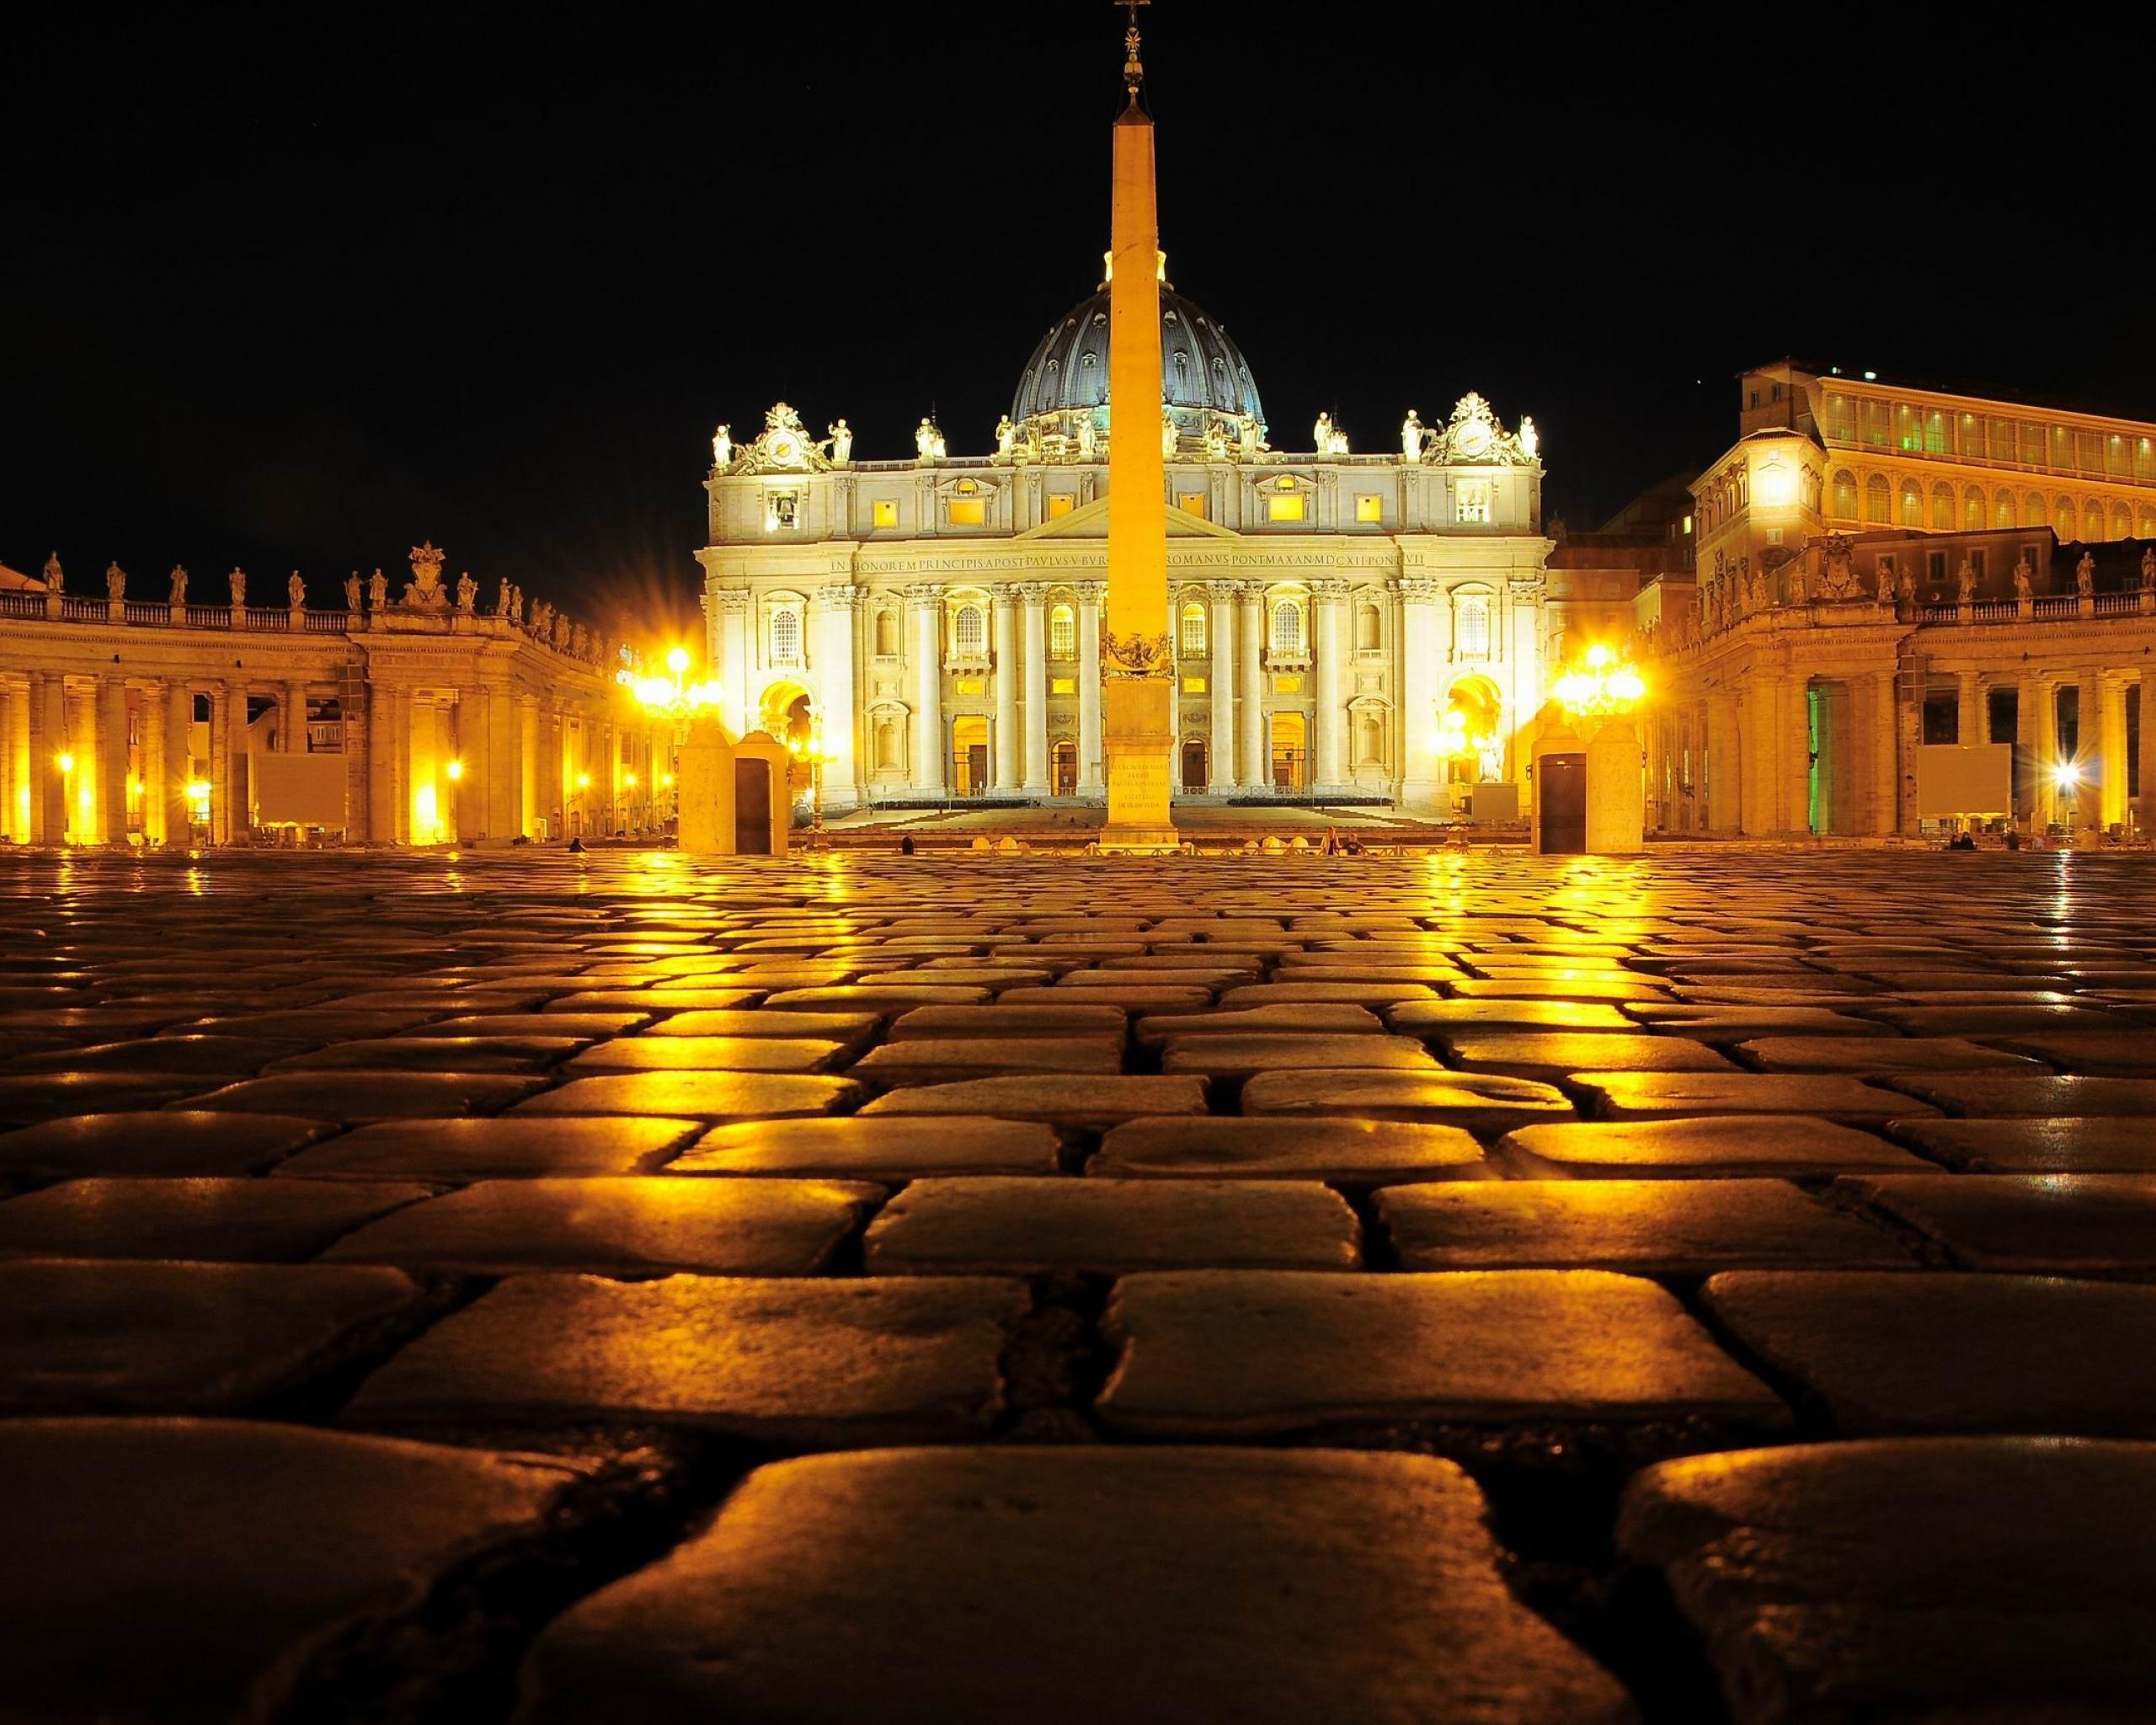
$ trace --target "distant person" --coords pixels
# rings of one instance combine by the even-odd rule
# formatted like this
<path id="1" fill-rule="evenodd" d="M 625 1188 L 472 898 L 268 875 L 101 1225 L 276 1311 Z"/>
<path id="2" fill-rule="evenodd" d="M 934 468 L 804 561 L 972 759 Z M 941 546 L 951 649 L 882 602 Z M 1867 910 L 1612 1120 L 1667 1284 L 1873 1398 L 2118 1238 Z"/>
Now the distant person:
<path id="1" fill-rule="evenodd" d="M 2020 835 L 2017 830 L 2009 829 L 2005 835 L 2005 846 L 2010 852 L 2017 852 L 2022 847 Z"/>
<path id="2" fill-rule="evenodd" d="M 587 849 L 581 836 L 572 836 L 567 846 L 568 852 L 572 854 L 583 854 Z"/>
<path id="3" fill-rule="evenodd" d="M 900 855 L 910 857 L 915 854 L 915 841 L 910 834 L 901 836 L 899 848 Z"/>

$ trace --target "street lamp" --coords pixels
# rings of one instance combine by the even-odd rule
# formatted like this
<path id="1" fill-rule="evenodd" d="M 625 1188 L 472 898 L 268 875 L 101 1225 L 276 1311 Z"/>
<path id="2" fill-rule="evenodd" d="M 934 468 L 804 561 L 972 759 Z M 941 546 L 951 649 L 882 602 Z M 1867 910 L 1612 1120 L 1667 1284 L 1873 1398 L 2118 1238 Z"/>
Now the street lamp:
<path id="1" fill-rule="evenodd" d="M 1598 644 L 1588 649 L 1583 670 L 1569 672 L 1558 678 L 1554 690 L 1557 699 L 1571 716 L 1609 717 L 1626 712 L 1637 706 L 1646 692 L 1644 681 L 1629 662 L 1619 660 L 1608 647 Z"/>
<path id="2" fill-rule="evenodd" d="M 811 718 L 809 733 L 805 740 L 796 736 L 788 745 L 789 750 L 797 760 L 805 760 L 810 766 L 812 791 L 812 821 L 808 842 L 812 847 L 820 846 L 825 841 L 821 806 L 821 780 L 825 763 L 835 758 L 835 753 L 825 747 L 821 718 L 816 717 Z"/>

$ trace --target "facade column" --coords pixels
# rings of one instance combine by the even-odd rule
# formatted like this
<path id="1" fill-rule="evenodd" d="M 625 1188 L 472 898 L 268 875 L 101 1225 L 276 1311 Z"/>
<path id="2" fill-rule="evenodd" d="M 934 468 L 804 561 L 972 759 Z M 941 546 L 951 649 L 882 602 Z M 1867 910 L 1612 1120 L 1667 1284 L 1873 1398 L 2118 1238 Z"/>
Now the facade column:
<path id="1" fill-rule="evenodd" d="M 2127 687 L 2124 680 L 2100 675 L 2098 682 L 2102 721 L 2100 786 L 2102 823 L 2107 827 L 2125 825 L 2129 818 L 2132 788 L 2129 783 L 2127 724 Z"/>
<path id="2" fill-rule="evenodd" d="M 68 802 L 68 775 L 61 769 L 58 759 L 67 748 L 64 677 L 57 673 L 29 673 L 29 774 L 33 793 L 31 800 L 31 836 L 35 842 L 57 846 L 66 841 Z"/>
<path id="3" fill-rule="evenodd" d="M 304 683 L 296 681 L 287 683 L 280 734 L 280 753 L 308 753 L 307 724 L 307 698 Z"/>
<path id="4" fill-rule="evenodd" d="M 1725 689 L 1709 697 L 1706 706 L 1704 825 L 1707 830 L 1727 835 L 1741 829 L 1742 803 L 1742 757 L 1740 705 L 1736 697 Z"/>
<path id="5" fill-rule="evenodd" d="M 1241 644 L 1237 681 L 1241 698 L 1239 788 L 1260 789 L 1269 785 L 1271 774 L 1262 703 L 1264 622 L 1263 587 L 1257 582 L 1246 582 L 1241 590 Z"/>
<path id="6" fill-rule="evenodd" d="M 2156 670 L 2144 669 L 2139 676 L 2139 824 L 2143 835 L 2156 830 Z"/>
<path id="7" fill-rule="evenodd" d="M 942 588 L 932 584 L 909 587 L 905 592 L 912 612 L 913 638 L 911 644 L 915 683 L 913 787 L 918 790 L 941 795 L 946 787 L 946 741 L 942 714 Z"/>
<path id="8" fill-rule="evenodd" d="M 1738 699 L 1739 778 L 1739 830 L 1745 836 L 1760 836 L 1774 825 L 1776 779 L 1774 770 L 1777 737 L 1778 680 L 1755 666 L 1745 678 Z"/>
<path id="9" fill-rule="evenodd" d="M 2040 836 L 2050 822 L 2056 748 L 2054 735 L 2055 699 L 2047 680 L 2034 674 L 2023 676 L 2017 686 L 2015 732 L 2025 803 L 2017 812 L 2028 818 L 2032 836 Z"/>
<path id="10" fill-rule="evenodd" d="M 1401 601 L 1399 707 L 1396 717 L 1401 777 L 1399 796 L 1403 805 L 1428 809 L 1437 806 L 1444 781 L 1443 764 L 1437 750 L 1438 679 L 1446 645 L 1440 638 L 1439 590 L 1433 580 L 1403 577 L 1398 583 Z"/>
<path id="11" fill-rule="evenodd" d="M 145 849 L 167 842 L 167 809 L 163 788 L 167 776 L 165 763 L 168 713 L 166 690 L 161 683 L 147 684 L 141 694 L 141 754 L 139 776 L 142 841 Z"/>
<path id="12" fill-rule="evenodd" d="M 191 753 L 195 697 L 190 687 L 175 683 L 166 692 L 163 763 L 158 780 L 149 781 L 146 772 L 146 797 L 155 796 L 163 808 L 163 841 L 173 846 L 192 842 L 193 809 L 187 788 L 195 777 Z"/>
<path id="13" fill-rule="evenodd" d="M 1916 751 L 1922 740 L 1923 710 L 1922 679 L 1911 676 L 1897 675 L 1892 685 L 1895 719 L 1891 733 L 1895 752 L 1892 782 L 1897 799 L 1898 831 L 1905 836 L 1918 836 L 1921 824 L 1915 793 Z"/>
<path id="14" fill-rule="evenodd" d="M 1315 615 L 1315 701 L 1312 788 L 1317 792 L 1337 791 L 1343 786 L 1342 740 L 1343 721 L 1341 675 L 1348 585 L 1340 579 L 1322 579 L 1311 582 Z"/>
<path id="15" fill-rule="evenodd" d="M 991 587 L 995 687 L 994 788 L 1000 793 L 1017 793 L 1023 778 L 1017 695 L 1022 674 L 1017 649 L 1016 604 L 1017 590 L 1014 584 L 1001 583 Z M 1030 667 L 1022 675 L 1030 676 Z"/>
<path id="16" fill-rule="evenodd" d="M 716 625 L 717 654 L 712 664 L 722 686 L 721 708 L 728 729 L 737 737 L 745 735 L 750 729 L 749 719 L 750 643 L 749 611 L 750 595 L 745 589 L 721 589 L 713 596 Z M 550 809 L 558 797 L 558 792 L 546 804 Z"/>
<path id="17" fill-rule="evenodd" d="M 1975 671 L 1964 671 L 1957 677 L 1957 745 L 1965 747 L 1987 742 L 1986 702 L 1980 677 Z"/>
<path id="18" fill-rule="evenodd" d="M 484 763 L 467 763 L 467 777 L 473 776 L 476 766 L 485 799 L 483 820 L 474 829 L 489 839 L 509 841 L 522 832 L 521 809 L 520 717 L 514 692 L 504 685 L 487 689 L 481 698 L 485 720 Z"/>
<path id="19" fill-rule="evenodd" d="M 849 582 L 822 587 L 816 594 L 822 621 L 818 676 L 824 748 L 830 758 L 822 767 L 825 804 L 827 809 L 848 809 L 857 804 L 859 716 L 857 709 L 854 673 L 857 649 L 857 627 L 860 590 Z"/>
<path id="20" fill-rule="evenodd" d="M 100 679 L 97 692 L 96 825 L 98 840 L 104 843 L 124 845 L 127 842 L 127 786 L 129 779 L 129 761 L 126 684 L 118 678 Z"/>
<path id="21" fill-rule="evenodd" d="M 366 688 L 367 722 L 370 745 L 367 764 L 366 831 L 370 843 L 385 844 L 396 842 L 396 777 L 393 770 L 394 702 L 390 691 L 380 682 L 371 682 Z"/>
<path id="22" fill-rule="evenodd" d="M 207 841 L 215 846 L 229 842 L 231 830 L 231 771 L 229 741 L 229 713 L 234 695 L 227 685 L 216 684 L 210 690 L 210 713 L 207 730 L 207 765 L 204 777 L 210 785 Z"/>
<path id="23" fill-rule="evenodd" d="M 1231 793 L 1236 785 L 1235 718 L 1236 672 L 1235 601 L 1238 583 L 1215 579 L 1205 585 L 1210 604 L 1207 643 L 1210 665 L 1211 729 L 1207 791 L 1216 797 Z"/>
<path id="24" fill-rule="evenodd" d="M 1100 796 L 1105 785 L 1102 770 L 1102 676 L 1100 660 L 1101 603 L 1105 592 L 1105 582 L 1093 580 L 1077 583 L 1078 609 L 1077 633 L 1080 708 L 1080 754 L 1078 789 L 1081 795 Z"/>
<path id="25" fill-rule="evenodd" d="M 1028 796 L 1046 796 L 1051 788 L 1052 778 L 1048 756 L 1048 675 L 1045 619 L 1046 584 L 1028 581 L 1019 585 L 1023 602 L 1025 773 L 1022 792 Z"/>
<path id="26" fill-rule="evenodd" d="M 2081 773 L 2077 796 L 2079 825 L 2097 830 L 2107 824 L 2111 797 L 2111 755 L 2105 679 L 2100 670 L 2084 670 L 2077 678 L 2078 729 L 2076 757 Z"/>
<path id="27" fill-rule="evenodd" d="M 22 750 L 18 742 L 24 702 L 6 676 L 0 676 L 0 833 L 19 843 L 27 841 L 27 809 L 18 796 Z"/>
<path id="28" fill-rule="evenodd" d="M 1785 750 L 1781 782 L 1785 789 L 1783 830 L 1797 836 L 1812 830 L 1812 745 L 1808 679 L 1800 676 L 1790 678 L 1783 686 L 1782 733 Z M 1832 801 L 1822 782 L 1822 801 Z"/>

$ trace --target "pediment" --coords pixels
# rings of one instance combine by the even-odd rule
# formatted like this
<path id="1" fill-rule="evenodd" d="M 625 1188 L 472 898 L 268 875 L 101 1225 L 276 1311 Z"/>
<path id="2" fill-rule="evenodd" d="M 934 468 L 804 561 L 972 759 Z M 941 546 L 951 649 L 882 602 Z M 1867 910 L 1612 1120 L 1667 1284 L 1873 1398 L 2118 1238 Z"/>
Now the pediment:
<path id="1" fill-rule="evenodd" d="M 1108 499 L 1102 496 L 1065 515 L 1014 536 L 1019 541 L 1070 538 L 1104 540 L 1107 531 Z M 1194 538 L 1240 541 L 1241 534 L 1172 505 L 1164 505 L 1166 537 L 1173 540 Z"/>

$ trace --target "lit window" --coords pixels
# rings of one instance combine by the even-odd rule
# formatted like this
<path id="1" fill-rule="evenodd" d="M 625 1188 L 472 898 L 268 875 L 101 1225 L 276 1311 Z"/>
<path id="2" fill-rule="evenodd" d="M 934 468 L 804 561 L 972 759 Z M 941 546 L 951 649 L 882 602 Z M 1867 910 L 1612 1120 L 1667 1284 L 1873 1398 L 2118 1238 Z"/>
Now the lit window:
<path id="1" fill-rule="evenodd" d="M 960 607 L 956 612 L 954 622 L 954 637 L 956 650 L 959 655 L 969 657 L 979 656 L 985 650 L 984 614 L 977 606 L 967 605 Z"/>
<path id="2" fill-rule="evenodd" d="M 1070 514 L 1075 507 L 1075 499 L 1072 494 L 1051 494 L 1047 499 L 1047 518 L 1053 520 Z"/>
<path id="3" fill-rule="evenodd" d="M 767 531 L 793 528 L 798 522 L 799 499 L 798 494 L 792 490 L 770 493 L 767 498 Z"/>
<path id="4" fill-rule="evenodd" d="M 873 503 L 873 524 L 877 528 L 895 527 L 898 524 L 898 505 L 895 499 L 878 499 Z"/>
<path id="5" fill-rule="evenodd" d="M 985 693 L 985 681 L 979 678 L 962 678 L 953 679 L 953 687 L 955 694 L 963 697 L 978 697 Z"/>
<path id="6" fill-rule="evenodd" d="M 1206 617 L 1204 607 L 1196 604 L 1184 606 L 1181 616 L 1181 651 L 1185 656 L 1202 657 L 1207 654 Z"/>
<path id="7" fill-rule="evenodd" d="M 771 627 L 771 654 L 774 664 L 790 665 L 798 663 L 801 646 L 801 627 L 798 612 L 790 608 L 782 608 L 773 611 Z"/>
<path id="8" fill-rule="evenodd" d="M 1464 657 L 1486 657 L 1489 650 L 1490 628 L 1489 603 L 1486 598 L 1477 596 L 1464 596 L 1458 601 L 1457 617 L 1458 651 Z"/>
<path id="9" fill-rule="evenodd" d="M 1050 694 L 1059 696 L 1069 696 L 1076 693 L 1076 680 L 1072 678 L 1056 678 L 1050 681 Z"/>
<path id="10" fill-rule="evenodd" d="M 1072 608 L 1067 605 L 1058 605 L 1050 611 L 1050 656 L 1059 660 L 1070 660 L 1075 655 L 1075 617 Z"/>
<path id="11" fill-rule="evenodd" d="M 1298 522 L 1305 520 L 1305 499 L 1299 494 L 1276 494 L 1267 496 L 1267 520 L 1273 522 Z"/>
<path id="12" fill-rule="evenodd" d="M 1303 637 L 1301 609 L 1294 601 L 1280 601 L 1273 608 L 1271 635 L 1273 654 L 1277 657 L 1294 658 L 1301 655 Z"/>
<path id="13" fill-rule="evenodd" d="M 1455 494 L 1455 521 L 1470 524 L 1486 524 L 1491 520 L 1489 483 L 1484 480 L 1462 480 L 1458 482 Z"/>
<path id="14" fill-rule="evenodd" d="M 1202 676 L 1193 676 L 1182 679 L 1182 692 L 1187 694 L 1203 694 L 1207 692 L 1207 680 Z"/>
<path id="15" fill-rule="evenodd" d="M 984 524 L 985 499 L 978 496 L 969 497 L 953 496 L 947 503 L 947 520 L 953 526 L 979 526 Z"/>
<path id="16" fill-rule="evenodd" d="M 1688 514 L 1682 518 L 1681 533 L 1689 536 L 1694 531 L 1694 516 Z"/>
<path id="17" fill-rule="evenodd" d="M 1207 514 L 1207 496 L 1202 493 L 1180 494 L 1177 499 L 1177 506 L 1185 512 L 1203 519 Z"/>
<path id="18" fill-rule="evenodd" d="M 1298 676 L 1278 676 L 1273 680 L 1275 693 L 1281 696 L 1299 694 L 1302 691 L 1302 678 Z"/>
<path id="19" fill-rule="evenodd" d="M 1358 523 L 1380 523 L 1383 518 L 1381 496 L 1373 494 L 1362 494 L 1356 496 L 1356 519 Z"/>

